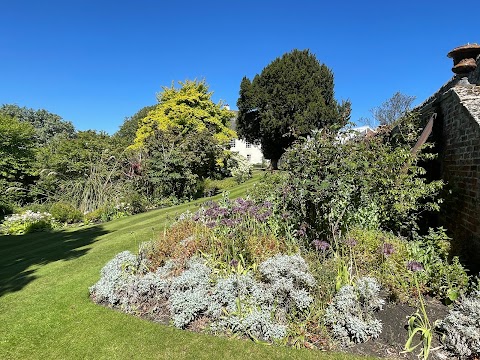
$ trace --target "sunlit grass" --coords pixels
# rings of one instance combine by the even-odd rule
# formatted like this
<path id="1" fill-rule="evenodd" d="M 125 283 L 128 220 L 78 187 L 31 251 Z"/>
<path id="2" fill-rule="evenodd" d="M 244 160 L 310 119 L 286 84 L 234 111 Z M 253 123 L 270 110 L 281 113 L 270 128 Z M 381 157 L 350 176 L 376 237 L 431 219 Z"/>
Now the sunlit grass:
<path id="1" fill-rule="evenodd" d="M 350 359 L 359 358 L 343 354 L 337 354 L 264 345 L 246 341 L 215 337 L 181 330 L 147 321 L 96 305 L 88 298 L 88 288 L 99 279 L 99 270 L 116 254 L 124 250 L 136 252 L 139 243 L 150 239 L 161 231 L 181 213 L 187 210 L 195 211 L 205 198 L 190 203 L 137 215 L 96 226 L 72 229 L 51 233 L 37 233 L 21 236 L 0 236 L 0 359 L 226 359 Z M 247 190 L 262 175 L 258 174 L 255 178 L 231 190 L 231 197 L 243 196 Z"/>

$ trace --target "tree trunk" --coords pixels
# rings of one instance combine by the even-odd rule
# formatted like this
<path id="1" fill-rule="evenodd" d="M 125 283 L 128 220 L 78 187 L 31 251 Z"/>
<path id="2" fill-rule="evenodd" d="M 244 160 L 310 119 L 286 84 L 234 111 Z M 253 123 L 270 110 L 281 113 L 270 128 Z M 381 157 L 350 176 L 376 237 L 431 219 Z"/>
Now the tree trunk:
<path id="1" fill-rule="evenodd" d="M 278 170 L 278 163 L 279 159 L 270 159 L 270 165 L 272 170 Z"/>

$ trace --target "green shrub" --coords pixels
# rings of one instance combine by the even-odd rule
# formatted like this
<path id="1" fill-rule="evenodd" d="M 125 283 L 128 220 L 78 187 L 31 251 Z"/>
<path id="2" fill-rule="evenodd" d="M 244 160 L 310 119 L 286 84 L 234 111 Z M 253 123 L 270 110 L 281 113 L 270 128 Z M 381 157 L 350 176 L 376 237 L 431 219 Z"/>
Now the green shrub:
<path id="1" fill-rule="evenodd" d="M 68 223 L 68 224 L 80 222 L 83 220 L 83 214 L 71 204 L 66 202 L 57 202 L 52 204 L 50 208 L 50 212 L 54 219 L 62 223 Z"/>
<path id="2" fill-rule="evenodd" d="M 107 206 L 103 206 L 99 208 L 84 215 L 84 221 L 87 223 L 92 223 L 105 222 L 111 220 L 113 216 L 113 210 Z"/>
<path id="3" fill-rule="evenodd" d="M 148 202 L 146 198 L 137 192 L 130 192 L 123 197 L 123 202 L 127 207 L 128 205 L 128 209 L 127 209 L 130 214 L 136 214 L 141 213 L 146 211 L 148 206 Z"/>
<path id="4" fill-rule="evenodd" d="M 140 204 L 139 203 L 132 205 L 128 203 L 122 202 L 121 203 L 114 205 L 111 204 L 100 207 L 95 210 L 88 213 L 84 215 L 84 221 L 87 223 L 93 223 L 106 222 L 111 220 L 120 218 L 125 217 L 131 215 L 135 213 L 134 211 L 139 211 L 146 208 L 146 205 Z M 137 201 L 142 202 L 141 198 Z"/>
<path id="5" fill-rule="evenodd" d="M 205 179 L 203 183 L 203 196 L 208 197 L 213 196 L 224 191 L 229 189 L 237 185 L 235 178 L 230 177 L 220 180 Z"/>
<path id="6" fill-rule="evenodd" d="M 1 198 L 0 199 L 0 221 L 7 215 L 9 215 L 13 213 L 14 209 L 14 205 L 8 201 Z"/>
<path id="7" fill-rule="evenodd" d="M 354 270 L 354 276 L 358 277 L 365 276 L 371 276 L 377 278 L 381 283 L 389 292 L 392 298 L 404 302 L 408 301 L 415 290 L 415 285 L 413 280 L 411 274 L 406 267 L 406 262 L 409 258 L 408 243 L 406 239 L 396 236 L 391 233 L 378 230 L 368 230 L 357 228 L 349 231 L 338 245 L 339 251 Z"/>
<path id="8" fill-rule="evenodd" d="M 453 302 L 467 291 L 469 282 L 469 278 L 464 267 L 459 261 L 458 257 L 453 257 L 450 261 L 449 256 L 451 239 L 446 234 L 445 229 L 439 228 L 435 230 L 430 228 L 427 235 L 420 236 L 415 241 L 409 242 L 408 247 L 409 252 L 412 259 L 421 263 L 424 269 L 419 275 L 419 282 L 424 286 L 426 291 L 437 297 L 444 300 L 449 304 Z"/>

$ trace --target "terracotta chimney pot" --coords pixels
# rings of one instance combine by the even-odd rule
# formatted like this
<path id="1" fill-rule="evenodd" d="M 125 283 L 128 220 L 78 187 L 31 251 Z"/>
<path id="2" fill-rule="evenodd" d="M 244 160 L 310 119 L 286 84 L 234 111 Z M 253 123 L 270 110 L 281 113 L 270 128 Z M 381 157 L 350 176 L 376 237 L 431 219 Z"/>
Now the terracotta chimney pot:
<path id="1" fill-rule="evenodd" d="M 452 71 L 456 74 L 461 74 L 465 75 L 476 69 L 477 66 L 476 61 L 477 56 L 480 54 L 480 45 L 476 44 L 466 44 L 453 49 L 449 52 L 447 56 L 453 59 L 454 65 Z"/>

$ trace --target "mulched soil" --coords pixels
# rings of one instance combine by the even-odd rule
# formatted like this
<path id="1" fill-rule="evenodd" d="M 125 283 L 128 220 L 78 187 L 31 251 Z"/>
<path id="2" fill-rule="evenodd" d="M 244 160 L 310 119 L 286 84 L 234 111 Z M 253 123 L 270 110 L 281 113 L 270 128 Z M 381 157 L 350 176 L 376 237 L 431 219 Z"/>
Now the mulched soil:
<path id="1" fill-rule="evenodd" d="M 367 341 L 366 343 L 356 345 L 347 349 L 342 349 L 346 352 L 362 355 L 368 355 L 393 359 L 418 359 L 417 355 L 420 350 L 421 346 L 415 349 L 413 353 L 401 353 L 404 349 L 405 343 L 408 337 L 407 322 L 409 316 L 415 313 L 416 309 L 405 304 L 387 303 L 382 311 L 377 312 L 377 318 L 381 320 L 383 324 L 383 330 L 379 338 Z M 426 308 L 429 319 L 432 324 L 436 320 L 445 318 L 449 308 L 437 300 L 432 298 L 425 298 Z M 435 349 L 440 346 L 439 336 L 437 333 L 432 342 L 432 349 L 430 353 L 429 359 L 436 359 L 443 360 L 452 359 L 449 355 L 440 349 Z"/>

